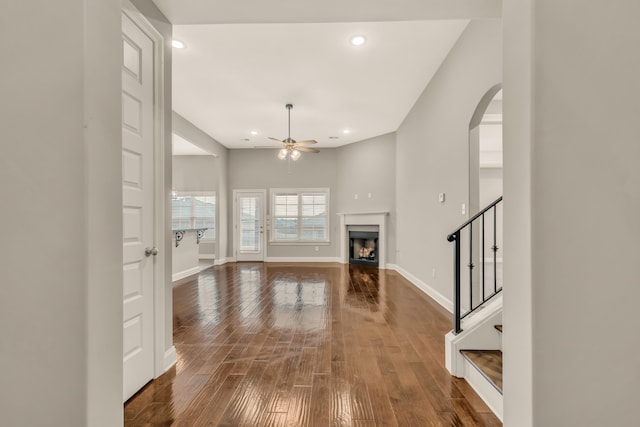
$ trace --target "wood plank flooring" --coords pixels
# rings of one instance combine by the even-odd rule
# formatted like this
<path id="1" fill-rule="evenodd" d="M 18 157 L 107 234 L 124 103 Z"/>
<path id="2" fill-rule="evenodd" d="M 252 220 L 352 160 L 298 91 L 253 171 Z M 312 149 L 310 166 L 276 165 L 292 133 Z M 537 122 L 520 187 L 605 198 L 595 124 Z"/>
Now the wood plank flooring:
<path id="1" fill-rule="evenodd" d="M 174 342 L 178 356 L 178 363 L 164 375 L 150 383 L 125 404 L 125 426 L 498 426 L 502 425 L 464 380 L 453 378 L 444 367 L 444 336 L 451 328 L 451 316 L 435 302 L 417 290 L 396 272 L 368 267 L 331 264 L 232 263 L 203 270 L 197 279 L 174 287 Z"/>

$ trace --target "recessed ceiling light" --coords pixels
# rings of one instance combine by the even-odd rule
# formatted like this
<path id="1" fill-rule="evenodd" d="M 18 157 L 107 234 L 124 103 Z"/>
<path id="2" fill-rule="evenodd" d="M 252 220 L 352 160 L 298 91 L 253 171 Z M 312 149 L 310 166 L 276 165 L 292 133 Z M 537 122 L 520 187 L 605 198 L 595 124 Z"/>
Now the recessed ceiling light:
<path id="1" fill-rule="evenodd" d="M 353 36 L 350 40 L 351 44 L 355 46 L 359 46 L 363 45 L 366 41 L 366 39 L 364 36 L 358 35 L 357 36 Z"/>
<path id="2" fill-rule="evenodd" d="M 185 48 L 185 44 L 179 40 L 173 39 L 172 42 L 172 47 L 174 48 L 181 49 Z"/>
<path id="3" fill-rule="evenodd" d="M 350 132 L 350 130 L 348 129 L 344 129 L 343 132 L 343 134 L 349 134 Z"/>
<path id="4" fill-rule="evenodd" d="M 339 139 L 339 137 L 337 136 L 330 136 L 327 138 L 332 139 Z"/>
<path id="5" fill-rule="evenodd" d="M 255 130 L 251 130 L 253 131 L 250 131 L 251 135 L 256 135 L 259 133 Z"/>

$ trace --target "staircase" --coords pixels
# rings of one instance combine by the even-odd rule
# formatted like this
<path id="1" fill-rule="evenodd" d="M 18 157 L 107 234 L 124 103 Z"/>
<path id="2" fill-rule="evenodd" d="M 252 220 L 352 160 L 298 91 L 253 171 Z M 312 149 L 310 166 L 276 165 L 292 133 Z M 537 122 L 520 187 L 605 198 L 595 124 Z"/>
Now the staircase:
<path id="1" fill-rule="evenodd" d="M 464 378 L 502 421 L 503 406 L 502 355 L 502 350 L 459 350 L 464 360 Z M 500 327 L 499 334 L 502 334 L 501 329 L 502 325 L 495 325 Z"/>
<path id="2" fill-rule="evenodd" d="M 445 336 L 446 367 L 452 375 L 466 380 L 497 416 L 502 420 L 503 404 L 502 377 L 502 304 L 501 257 L 497 257 L 500 250 L 501 222 L 497 220 L 502 196 L 466 222 L 446 238 L 454 244 L 454 329 Z M 464 263 L 466 271 L 461 270 Z M 487 258 L 486 253 L 492 254 Z"/>

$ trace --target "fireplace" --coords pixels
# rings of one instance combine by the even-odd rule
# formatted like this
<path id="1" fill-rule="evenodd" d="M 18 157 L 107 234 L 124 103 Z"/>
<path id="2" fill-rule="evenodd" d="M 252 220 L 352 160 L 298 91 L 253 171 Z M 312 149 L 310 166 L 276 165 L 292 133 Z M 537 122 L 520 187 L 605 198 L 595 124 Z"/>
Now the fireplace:
<path id="1" fill-rule="evenodd" d="M 387 241 L 386 226 L 388 211 L 382 211 L 378 212 L 366 212 L 338 213 L 340 219 L 339 236 L 340 258 L 341 262 L 346 264 L 351 262 L 350 245 L 350 232 L 373 232 L 377 233 L 377 241 L 374 240 L 376 247 L 374 251 L 376 262 L 368 262 L 365 259 L 366 265 L 375 266 L 379 268 L 387 268 L 387 262 L 386 249 Z"/>
<path id="2" fill-rule="evenodd" d="M 377 267 L 379 263 L 378 246 L 378 232 L 366 231 L 349 231 L 349 263 L 353 264 L 371 266 Z"/>

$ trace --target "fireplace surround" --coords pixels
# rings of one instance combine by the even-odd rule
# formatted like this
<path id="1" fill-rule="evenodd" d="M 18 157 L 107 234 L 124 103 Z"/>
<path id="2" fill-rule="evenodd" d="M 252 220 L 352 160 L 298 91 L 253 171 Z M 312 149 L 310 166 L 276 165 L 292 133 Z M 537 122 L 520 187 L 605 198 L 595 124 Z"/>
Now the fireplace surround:
<path id="1" fill-rule="evenodd" d="M 377 231 L 378 237 L 376 248 L 377 268 L 386 268 L 386 222 L 389 212 L 382 212 L 366 212 L 344 213 L 339 213 L 340 221 L 340 239 L 339 243 L 340 247 L 341 262 L 345 263 L 349 263 L 350 253 L 349 231 L 353 231 L 360 232 L 364 231 L 369 232 Z"/>

